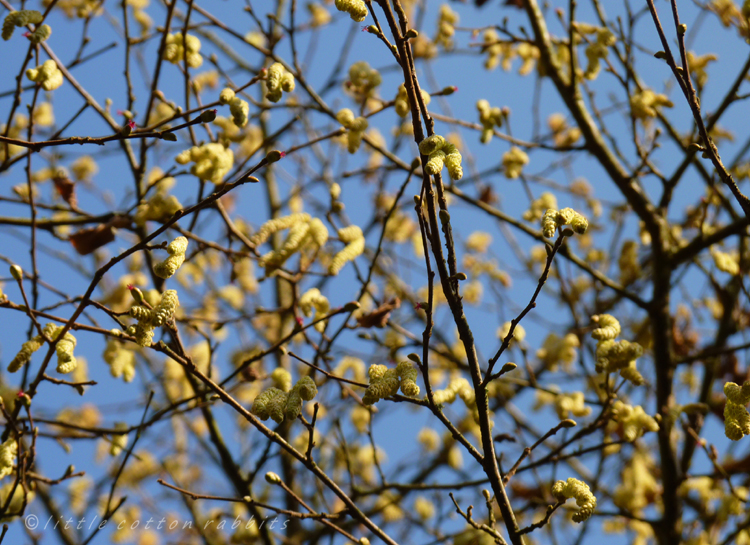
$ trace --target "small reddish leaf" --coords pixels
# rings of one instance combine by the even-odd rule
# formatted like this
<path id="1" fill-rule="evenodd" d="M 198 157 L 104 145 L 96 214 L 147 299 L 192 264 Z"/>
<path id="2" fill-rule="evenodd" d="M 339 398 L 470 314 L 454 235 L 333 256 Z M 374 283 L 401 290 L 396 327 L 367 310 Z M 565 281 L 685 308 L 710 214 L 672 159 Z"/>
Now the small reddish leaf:
<path id="1" fill-rule="evenodd" d="M 365 328 L 375 327 L 380 328 L 384 328 L 388 321 L 391 311 L 400 307 L 400 299 L 397 297 L 382 304 L 375 310 L 356 319 L 359 326 Z"/>
<path id="2" fill-rule="evenodd" d="M 71 235 L 69 239 L 76 251 L 81 255 L 87 255 L 93 252 L 97 249 L 115 240 L 114 230 L 110 224 L 101 224 L 92 228 L 83 229 Z"/>
<path id="3" fill-rule="evenodd" d="M 58 193 L 67 204 L 74 208 L 77 206 L 77 199 L 75 193 L 75 183 L 68 178 L 56 177 L 52 179 Z"/>

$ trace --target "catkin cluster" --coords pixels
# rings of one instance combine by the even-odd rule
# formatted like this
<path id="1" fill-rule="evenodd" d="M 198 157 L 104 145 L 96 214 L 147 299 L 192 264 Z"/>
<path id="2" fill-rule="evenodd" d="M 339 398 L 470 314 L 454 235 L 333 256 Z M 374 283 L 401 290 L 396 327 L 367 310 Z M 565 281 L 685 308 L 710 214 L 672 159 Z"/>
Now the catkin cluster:
<path id="1" fill-rule="evenodd" d="M 143 304 L 137 304 L 132 307 L 129 312 L 130 316 L 137 320 L 137 324 L 130 326 L 126 331 L 126 333 L 135 337 L 137 344 L 146 347 L 151 345 L 156 327 L 160 327 L 173 318 L 176 308 L 180 305 L 176 290 L 166 290 L 161 296 L 159 304 L 152 308 Z"/>
<path id="2" fill-rule="evenodd" d="M 302 295 L 299 300 L 299 307 L 304 316 L 309 317 L 313 315 L 313 310 L 316 314 L 317 318 L 328 314 L 330 310 L 330 305 L 328 300 L 325 296 L 321 294 L 318 288 L 311 288 Z M 323 320 L 316 323 L 314 327 L 318 332 L 323 332 L 327 324 L 327 320 Z"/>
<path id="3" fill-rule="evenodd" d="M 328 267 L 328 273 L 331 275 L 337 275 L 346 263 L 352 261 L 364 252 L 365 246 L 365 239 L 361 228 L 355 225 L 352 225 L 338 230 L 338 238 L 347 245 L 332 257 Z"/>
<path id="4" fill-rule="evenodd" d="M 740 257 L 735 253 L 730 253 L 719 251 L 718 249 L 711 247 L 711 255 L 718 270 L 722 271 L 734 276 L 738 275 L 740 273 L 740 269 L 738 257 Z"/>
<path id="5" fill-rule="evenodd" d="M 21 10 L 17 11 L 12 11 L 5 17 L 2 28 L 2 37 L 5 41 L 9 40 L 12 36 L 16 27 L 22 27 L 31 24 L 38 24 L 42 22 L 43 16 L 39 11 L 33 10 Z"/>
<path id="6" fill-rule="evenodd" d="M 220 92 L 219 101 L 221 104 L 230 106 L 230 112 L 232 115 L 233 121 L 236 126 L 241 128 L 246 126 L 248 122 L 249 108 L 249 104 L 245 101 L 236 96 L 234 91 L 230 88 L 225 88 Z"/>
<path id="7" fill-rule="evenodd" d="M 492 139 L 495 127 L 499 128 L 502 126 L 503 118 L 503 113 L 500 107 L 491 107 L 488 101 L 484 99 L 479 99 L 476 104 L 476 107 L 479 113 L 479 121 L 483 127 L 480 138 L 480 143 L 489 143 Z"/>
<path id="8" fill-rule="evenodd" d="M 570 498 L 574 498 L 580 510 L 573 515 L 573 520 L 579 523 L 588 519 L 592 514 L 597 504 L 597 500 L 586 483 L 571 477 L 564 481 L 560 480 L 554 483 L 551 492 L 554 498 L 560 502 L 564 502 Z"/>
<path id="9" fill-rule="evenodd" d="M 622 428 L 622 437 L 630 443 L 648 431 L 655 432 L 659 430 L 659 426 L 655 419 L 644 412 L 643 408 L 639 405 L 633 406 L 626 404 L 619 400 L 616 400 L 612 407 L 612 412 L 614 419 Z"/>
<path id="10" fill-rule="evenodd" d="M 183 263 L 185 259 L 185 254 L 188 243 L 188 238 L 181 236 L 175 239 L 167 246 L 167 250 L 169 257 L 163 261 L 158 263 L 154 267 L 154 274 L 161 278 L 166 279 L 174 275 L 175 273 Z"/>
<path id="11" fill-rule="evenodd" d="M 362 22 L 368 16 L 368 11 L 364 1 L 362 0 L 335 0 L 335 6 L 337 10 L 350 14 L 351 19 L 357 22 Z"/>
<path id="12" fill-rule="evenodd" d="M 102 355 L 103 360 L 109 365 L 111 374 L 114 378 L 118 378 L 122 377 L 125 382 L 131 382 L 135 376 L 135 368 L 136 358 L 135 354 L 132 350 L 128 350 L 124 344 L 117 340 L 110 338 Z"/>
<path id="13" fill-rule="evenodd" d="M 406 117 L 410 110 L 410 105 L 407 91 L 405 85 L 401 84 L 399 87 L 397 94 L 394 101 L 394 107 L 397 114 L 402 118 Z M 425 90 L 419 90 L 426 107 L 431 101 L 431 96 Z"/>
<path id="14" fill-rule="evenodd" d="M 452 180 L 460 180 L 463 175 L 462 164 L 461 166 L 462 157 L 456 146 L 446 141 L 442 136 L 436 134 L 426 138 L 419 144 L 419 152 L 428 156 L 428 160 L 425 166 L 425 170 L 428 174 L 433 175 L 438 174 L 442 169 L 444 165 L 447 169 Z"/>
<path id="15" fill-rule="evenodd" d="M 404 361 L 398 364 L 396 368 L 388 369 L 385 365 L 375 364 L 371 365 L 368 372 L 369 378 L 369 385 L 363 397 L 363 403 L 366 405 L 372 405 L 379 400 L 396 394 L 400 388 L 403 394 L 410 397 L 414 397 L 418 395 L 420 391 L 419 387 L 416 383 L 417 375 L 417 371 L 409 361 Z"/>
<path id="16" fill-rule="evenodd" d="M 505 153 L 502 158 L 502 164 L 506 178 L 511 179 L 516 179 L 521 175 L 523 167 L 530 162 L 527 154 L 517 146 L 513 146 L 510 150 Z"/>
<path id="17" fill-rule="evenodd" d="M 634 94 L 630 98 L 631 113 L 634 118 L 644 121 L 648 120 L 657 116 L 657 108 L 663 106 L 671 108 L 673 104 L 666 95 L 654 93 L 651 89 L 645 89 Z"/>
<path id="18" fill-rule="evenodd" d="M 439 12 L 439 16 L 437 24 L 437 33 L 434 42 L 437 44 L 442 45 L 445 50 L 448 51 L 452 50 L 454 46 L 453 38 L 455 34 L 455 26 L 459 21 L 459 15 L 455 12 L 446 4 L 442 4 Z"/>
<path id="19" fill-rule="evenodd" d="M 295 87 L 295 80 L 293 74 L 288 71 L 281 63 L 276 62 L 269 67 L 267 73 L 266 86 L 267 90 L 266 97 L 270 102 L 278 103 L 282 97 L 282 91 L 288 93 L 294 91 Z"/>
<path id="20" fill-rule="evenodd" d="M 322 5 L 316 2 L 307 3 L 307 9 L 310 14 L 311 18 L 309 23 L 312 28 L 317 28 L 329 24 L 331 20 L 331 16 L 327 9 Z"/>
<path id="21" fill-rule="evenodd" d="M 542 218 L 542 230 L 545 237 L 549 238 L 553 236 L 558 227 L 569 225 L 576 234 L 584 234 L 588 227 L 588 222 L 585 217 L 571 208 L 565 208 L 561 210 L 548 209 Z"/>
<path id="22" fill-rule="evenodd" d="M 593 25 L 582 23 L 576 23 L 575 29 L 582 34 L 596 34 L 596 39 L 587 46 L 585 52 L 588 62 L 584 75 L 586 79 L 592 80 L 597 77 L 601 69 L 601 60 L 608 56 L 608 48 L 614 45 L 617 41 L 615 36 L 607 27 L 598 27 Z"/>
<path id="23" fill-rule="evenodd" d="M 561 338 L 554 333 L 550 333 L 546 338 L 541 348 L 537 350 L 536 355 L 539 360 L 543 362 L 544 368 L 556 372 L 558 364 L 562 364 L 566 371 L 570 370 L 570 367 L 577 357 L 577 350 L 580 346 L 580 339 L 573 333 L 569 333 Z"/>
<path id="24" fill-rule="evenodd" d="M 234 155 L 231 149 L 219 143 L 209 143 L 201 146 L 195 146 L 180 153 L 174 160 L 179 164 L 184 165 L 191 162 L 195 163 L 191 167 L 190 172 L 201 180 L 210 181 L 215 184 L 219 184 L 232 167 L 234 162 Z"/>
<path id="25" fill-rule="evenodd" d="M 262 256 L 259 261 L 260 265 L 265 267 L 267 275 L 279 268 L 294 254 L 308 248 L 316 250 L 323 246 L 328 238 L 328 231 L 322 221 L 317 218 L 311 218 L 307 213 L 298 213 L 273 219 L 266 222 L 260 228 L 249 240 L 257 247 L 264 243 L 272 234 L 285 229 L 289 229 L 286 239 L 278 249 L 270 251 Z"/>
<path id="26" fill-rule="evenodd" d="M 342 126 L 347 129 L 347 148 L 350 154 L 354 154 L 360 147 L 364 132 L 368 127 L 368 122 L 366 118 L 362 117 L 355 117 L 354 113 L 349 108 L 345 108 L 336 113 L 336 118 Z"/>
<path id="27" fill-rule="evenodd" d="M 30 80 L 40 84 L 45 91 L 51 91 L 60 87 L 63 82 L 63 75 L 53 60 L 49 59 L 41 65 L 34 68 L 27 69 L 26 74 L 27 78 Z"/>
<path id="28" fill-rule="evenodd" d="M 615 341 L 622 331 L 619 321 L 609 314 L 602 314 L 591 318 L 600 326 L 592 331 L 592 337 L 598 341 L 596 349 L 596 371 L 608 373 L 618 371 L 622 377 L 628 380 L 635 385 L 640 385 L 644 384 L 644 379 L 636 367 L 636 361 L 643 353 L 643 349 L 640 344 L 623 340 Z"/>
<path id="29" fill-rule="evenodd" d="M 157 191 L 149 200 L 139 205 L 134 216 L 134 221 L 137 225 L 142 226 L 148 221 L 157 221 L 162 222 L 166 221 L 170 218 L 178 211 L 182 209 L 182 205 L 175 196 L 167 194 L 166 191 Z"/>
<path id="30" fill-rule="evenodd" d="M 201 47 L 201 41 L 195 36 L 186 33 L 183 43 L 183 36 L 181 32 L 177 32 L 166 37 L 166 44 L 163 55 L 164 59 L 176 65 L 184 59 L 187 61 L 187 66 L 194 68 L 200 67 L 203 63 L 203 59 L 199 52 Z"/>
<path id="31" fill-rule="evenodd" d="M 70 332 L 66 332 L 64 336 L 58 341 L 55 347 L 57 356 L 57 370 L 59 373 L 66 374 L 75 370 L 77 366 L 77 362 L 73 352 L 77 342 L 74 336 Z M 12 373 L 18 371 L 21 367 L 29 362 L 32 354 L 36 351 L 40 349 L 44 342 L 44 336 L 38 335 L 23 344 L 21 349 L 9 364 L 8 371 Z M 43 329 L 43 334 L 53 341 L 58 338 L 64 326 L 58 326 L 53 323 L 48 323 Z"/>
<path id="32" fill-rule="evenodd" d="M 17 455 L 17 442 L 15 438 L 9 437 L 0 447 L 0 479 L 11 474 L 13 471 L 14 465 Z"/>
<path id="33" fill-rule="evenodd" d="M 724 386 L 724 392 L 727 399 L 724 410 L 725 428 L 725 434 L 731 441 L 737 441 L 746 435 L 750 435 L 750 415 L 745 407 L 750 400 L 750 381 L 745 381 L 741 387 L 735 383 L 731 382 L 727 382 Z"/>
<path id="34" fill-rule="evenodd" d="M 463 401 L 467 408 L 473 411 L 476 409 L 476 403 L 475 390 L 467 380 L 462 377 L 455 377 L 449 383 L 445 389 L 437 390 L 433 391 L 433 399 L 436 405 L 445 404 L 452 404 L 458 396 Z"/>
<path id="35" fill-rule="evenodd" d="M 276 387 L 269 388 L 256 397 L 252 405 L 251 412 L 262 420 L 267 420 L 269 417 L 279 424 L 283 422 L 285 418 L 292 421 L 297 418 L 301 412 L 302 401 L 311 401 L 317 394 L 317 387 L 313 379 L 308 376 L 303 376 L 288 393 Z"/>
<path id="36" fill-rule="evenodd" d="M 8 372 L 13 373 L 17 372 L 21 367 L 29 362 L 33 353 L 40 349 L 43 344 L 43 339 L 39 334 L 28 341 L 22 344 L 21 349 L 11 361 L 7 368 Z"/>
<path id="37" fill-rule="evenodd" d="M 346 84 L 347 91 L 354 95 L 358 102 L 362 102 L 375 94 L 377 87 L 381 85 L 382 81 L 382 77 L 378 70 L 371 67 L 366 61 L 358 61 L 351 65 L 348 72 L 349 78 Z"/>

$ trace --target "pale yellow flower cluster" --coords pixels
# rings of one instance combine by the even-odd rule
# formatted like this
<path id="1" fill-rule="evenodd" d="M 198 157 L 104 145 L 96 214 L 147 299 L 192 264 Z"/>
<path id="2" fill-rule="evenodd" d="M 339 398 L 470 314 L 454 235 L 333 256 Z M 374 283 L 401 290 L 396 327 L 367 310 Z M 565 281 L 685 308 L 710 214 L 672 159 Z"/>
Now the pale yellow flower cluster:
<path id="1" fill-rule="evenodd" d="M 165 279 L 169 278 L 174 275 L 185 260 L 185 255 L 188 244 L 188 238 L 181 236 L 173 240 L 167 247 L 167 251 L 170 255 L 164 261 L 157 263 L 154 267 L 154 274 L 159 277 Z"/>
<path id="2" fill-rule="evenodd" d="M 327 315 L 330 310 L 330 305 L 328 300 L 325 296 L 321 294 L 318 288 L 311 288 L 302 295 L 299 300 L 299 307 L 304 316 L 310 317 L 315 313 L 316 318 Z M 314 327 L 317 331 L 322 332 L 326 329 L 327 319 L 316 323 Z"/>
<path id="3" fill-rule="evenodd" d="M 327 9 L 324 6 L 317 2 L 309 2 L 306 7 L 311 17 L 309 24 L 313 28 L 317 28 L 328 24 L 331 20 L 331 16 Z"/>
<path id="4" fill-rule="evenodd" d="M 460 180 L 463 176 L 462 161 L 462 157 L 455 145 L 447 141 L 440 135 L 435 134 L 422 140 L 419 145 L 420 153 L 428 156 L 428 160 L 425 166 L 425 171 L 431 175 L 435 175 L 441 172 L 445 165 L 447 169 L 452 180 Z"/>
<path id="5" fill-rule="evenodd" d="M 400 388 L 402 392 L 405 396 L 414 397 L 419 395 L 420 388 L 416 383 L 418 372 L 409 361 L 404 361 L 398 364 L 396 368 L 388 369 L 385 365 L 375 364 L 371 365 L 368 372 L 369 378 L 369 385 L 363 397 L 363 403 L 366 405 L 372 405 L 379 400 L 396 394 Z"/>
<path id="6" fill-rule="evenodd" d="M 135 367 L 136 360 L 135 351 L 128 349 L 126 345 L 116 339 L 110 338 L 102 355 L 102 359 L 109 365 L 111 375 L 115 378 L 122 377 L 125 382 L 130 382 L 134 379 L 136 370 Z"/>
<path id="7" fill-rule="evenodd" d="M 199 52 L 201 47 L 200 39 L 193 35 L 186 34 L 183 41 L 183 35 L 180 31 L 167 36 L 165 50 L 164 48 L 163 58 L 173 64 L 178 64 L 185 58 L 188 66 L 192 68 L 197 68 L 201 66 L 203 62 L 203 58 Z"/>
<path id="8" fill-rule="evenodd" d="M 437 24 L 437 33 L 433 41 L 437 44 L 442 46 L 447 51 L 454 49 L 454 43 L 453 38 L 455 34 L 455 26 L 459 21 L 459 15 L 455 12 L 446 4 L 442 4 L 439 12 L 439 16 Z"/>
<path id="9" fill-rule="evenodd" d="M 317 387 L 313 379 L 307 375 L 300 378 L 293 388 L 288 393 L 275 387 L 263 391 L 254 401 L 250 411 L 262 420 L 266 420 L 270 417 L 277 423 L 283 422 L 285 418 L 289 420 L 294 420 L 300 415 L 302 407 L 302 401 L 311 401 L 317 394 Z"/>
<path id="10" fill-rule="evenodd" d="M 266 97 L 269 101 L 276 103 L 280 101 L 282 97 L 282 92 L 292 92 L 295 88 L 295 80 L 293 74 L 287 70 L 281 63 L 277 62 L 271 65 L 267 70 L 266 87 L 267 90 Z"/>
<path id="11" fill-rule="evenodd" d="M 727 382 L 724 387 L 724 393 L 727 399 L 724 410 L 725 428 L 725 434 L 731 441 L 737 441 L 746 435 L 750 435 L 750 415 L 745 407 L 750 401 L 750 381 L 746 381 L 741 387 L 735 383 L 731 382 Z"/>
<path id="12" fill-rule="evenodd" d="M 588 220 L 582 215 L 571 208 L 565 208 L 561 210 L 548 209 L 542 218 L 542 230 L 545 237 L 549 238 L 553 236 L 557 228 L 569 225 L 574 232 L 581 235 L 585 233 L 588 228 Z"/>
<path id="13" fill-rule="evenodd" d="M 338 230 L 338 238 L 347 245 L 344 248 L 333 256 L 328 266 L 328 273 L 331 275 L 337 275 L 345 264 L 353 260 L 364 252 L 365 246 L 365 239 L 361 228 L 355 225 L 352 225 Z"/>
<path id="14" fill-rule="evenodd" d="M 368 16 L 368 10 L 363 0 L 335 0 L 335 6 L 337 10 L 350 14 L 351 19 L 357 22 L 362 22 Z"/>
<path id="15" fill-rule="evenodd" d="M 201 146 L 194 146 L 180 153 L 175 159 L 177 163 L 183 165 L 193 162 L 190 172 L 202 180 L 209 181 L 215 184 L 221 183 L 224 177 L 232 167 L 234 163 L 234 155 L 231 149 L 226 147 L 219 143 L 208 143 Z"/>
<path id="16" fill-rule="evenodd" d="M 161 296 L 161 300 L 153 309 L 141 304 L 137 304 L 132 307 L 129 312 L 130 316 L 138 320 L 137 324 L 128 327 L 126 333 L 135 337 L 137 344 L 146 347 L 151 345 L 156 327 L 160 327 L 173 318 L 176 308 L 180 305 L 176 290 L 166 290 Z"/>
<path id="17" fill-rule="evenodd" d="M 622 377 L 637 385 L 644 384 L 644 379 L 636 367 L 636 360 L 644 353 L 641 344 L 625 340 L 615 341 L 621 332 L 621 327 L 618 320 L 609 314 L 602 314 L 591 318 L 600 326 L 592 331 L 592 337 L 598 341 L 596 349 L 596 371 L 608 373 L 618 371 Z"/>
<path id="18" fill-rule="evenodd" d="M 503 118 L 503 111 L 498 107 L 491 107 L 488 101 L 484 99 L 479 99 L 476 104 L 476 107 L 479 113 L 479 121 L 483 128 L 481 133 L 480 140 L 481 143 L 489 143 L 492 139 L 495 127 L 499 128 L 502 126 Z"/>
<path id="19" fill-rule="evenodd" d="M 40 84 L 45 91 L 51 91 L 60 87 L 64 81 L 62 72 L 59 69 L 54 61 L 49 59 L 41 65 L 35 68 L 31 68 L 27 69 L 26 74 L 27 78 L 30 80 Z"/>
<path id="20" fill-rule="evenodd" d="M 402 118 L 406 117 L 410 110 L 410 105 L 407 91 L 405 85 L 401 84 L 399 87 L 397 94 L 394 101 L 394 107 L 397 114 Z M 431 96 L 425 91 L 420 89 L 422 99 L 426 107 L 431 101 Z"/>
<path id="21" fill-rule="evenodd" d="M 527 154 L 517 146 L 512 146 L 510 150 L 505 153 L 502 158 L 502 164 L 504 171 L 504 175 L 509 179 L 516 179 L 521 175 L 523 167 L 530 162 Z"/>
<path id="22" fill-rule="evenodd" d="M 360 146 L 364 132 L 368 127 L 368 122 L 366 118 L 362 117 L 355 117 L 354 113 L 349 108 L 345 108 L 336 113 L 336 118 L 343 127 L 347 129 L 347 148 L 350 154 L 356 153 Z"/>
<path id="23" fill-rule="evenodd" d="M 573 516 L 573 520 L 579 523 L 585 521 L 592 515 L 597 503 L 596 497 L 591 492 L 587 484 L 572 477 L 567 479 L 567 482 L 561 480 L 554 483 L 551 492 L 557 501 L 564 502 L 570 498 L 575 498 L 579 510 Z"/>
<path id="24" fill-rule="evenodd" d="M 236 126 L 241 128 L 246 126 L 248 122 L 249 109 L 249 105 L 246 101 L 235 96 L 235 92 L 230 88 L 226 88 L 221 91 L 219 99 L 221 104 L 230 106 L 230 111 L 232 115 L 233 121 Z"/>
<path id="25" fill-rule="evenodd" d="M 646 432 L 655 432 L 659 430 L 659 425 L 654 418 L 647 414 L 640 405 L 632 406 L 618 400 L 612 405 L 612 412 L 614 421 L 618 424 L 622 431 L 622 436 L 627 442 L 632 442 Z"/>

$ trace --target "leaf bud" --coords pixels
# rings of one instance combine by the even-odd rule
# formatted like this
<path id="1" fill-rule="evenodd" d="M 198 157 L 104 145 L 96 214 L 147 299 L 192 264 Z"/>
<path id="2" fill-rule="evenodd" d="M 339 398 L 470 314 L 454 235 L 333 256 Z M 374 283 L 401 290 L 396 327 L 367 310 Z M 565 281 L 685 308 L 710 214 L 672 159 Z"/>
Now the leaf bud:
<path id="1" fill-rule="evenodd" d="M 15 264 L 10 266 L 10 273 L 13 278 L 17 281 L 21 281 L 23 277 L 23 272 L 20 266 L 19 266 Z"/>
<path id="2" fill-rule="evenodd" d="M 176 142 L 177 140 L 177 136 L 172 132 L 167 131 L 163 131 L 159 133 L 161 139 L 172 142 Z"/>
<path id="3" fill-rule="evenodd" d="M 570 419 L 565 419 L 560 422 L 560 425 L 564 428 L 571 428 L 577 426 L 577 424 L 574 420 Z"/>
<path id="4" fill-rule="evenodd" d="M 418 31 L 412 28 L 407 31 L 404 36 L 404 39 L 408 40 L 411 39 L 417 38 L 419 35 Z"/>
<path id="5" fill-rule="evenodd" d="M 411 353 L 407 355 L 407 357 L 408 359 L 418 364 L 421 364 L 421 359 L 419 355 L 415 353 Z"/>
<path id="6" fill-rule="evenodd" d="M 216 118 L 217 113 L 217 109 L 210 109 L 202 112 L 201 111 L 200 119 L 202 123 L 208 123 L 214 121 Z"/>
<path id="7" fill-rule="evenodd" d="M 272 484 L 277 485 L 281 483 L 281 479 L 276 473 L 272 472 L 267 472 L 265 475 L 265 480 L 270 484 Z"/>
<path id="8" fill-rule="evenodd" d="M 352 312 L 359 309 L 361 306 L 359 302 L 355 301 L 351 301 L 346 304 L 342 309 L 346 312 Z"/>
<path id="9" fill-rule="evenodd" d="M 267 154 L 266 159 L 268 164 L 269 164 L 277 162 L 286 155 L 285 152 L 280 151 L 276 150 L 272 150 Z"/>

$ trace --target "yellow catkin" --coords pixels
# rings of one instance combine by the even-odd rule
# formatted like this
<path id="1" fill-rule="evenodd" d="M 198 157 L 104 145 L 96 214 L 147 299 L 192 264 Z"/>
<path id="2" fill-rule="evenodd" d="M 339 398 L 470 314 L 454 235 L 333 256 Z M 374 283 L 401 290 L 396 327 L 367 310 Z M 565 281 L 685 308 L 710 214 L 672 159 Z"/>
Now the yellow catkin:
<path id="1" fill-rule="evenodd" d="M 186 59 L 188 67 L 195 68 L 201 67 L 203 59 L 199 52 L 201 47 L 201 41 L 195 36 L 186 33 L 183 43 L 183 36 L 181 32 L 177 32 L 173 34 L 167 35 L 163 58 L 173 64 L 177 64 Z"/>
<path id="2" fill-rule="evenodd" d="M 188 243 L 188 238 L 180 236 L 176 238 L 166 247 L 169 254 L 168 258 L 154 266 L 154 273 L 161 278 L 166 279 L 174 275 L 179 268 L 183 263 L 185 259 L 185 254 Z"/>
<path id="3" fill-rule="evenodd" d="M 35 68 L 31 68 L 26 71 L 26 77 L 30 80 L 40 84 L 45 91 L 51 91 L 60 87 L 64 81 L 62 72 L 59 69 L 54 61 L 50 59 L 39 66 Z"/>
<path id="4" fill-rule="evenodd" d="M 348 13 L 353 21 L 360 22 L 364 21 L 368 14 L 367 8 L 363 0 L 335 0 L 334 4 L 337 10 Z"/>
<path id="5" fill-rule="evenodd" d="M 554 483 L 551 492 L 557 501 L 564 502 L 570 498 L 575 498 L 579 510 L 573 516 L 573 520 L 579 523 L 586 520 L 592 515 L 597 503 L 596 497 L 591 492 L 587 484 L 581 481 L 571 477 L 564 481 L 561 480 Z"/>
<path id="6" fill-rule="evenodd" d="M 746 381 L 741 387 L 735 383 L 731 382 L 727 382 L 724 387 L 724 392 L 727 400 L 724 411 L 725 427 L 725 434 L 731 441 L 737 441 L 746 435 L 750 435 L 750 415 L 745 407 L 750 400 L 750 381 Z"/>
<path id="7" fill-rule="evenodd" d="M 221 143 L 210 143 L 200 146 L 195 146 L 180 153 L 174 160 L 179 164 L 184 165 L 193 161 L 190 172 L 201 180 L 210 181 L 215 184 L 221 183 L 224 177 L 232 167 L 234 163 L 234 154 L 230 148 L 225 148 Z"/>
<path id="8" fill-rule="evenodd" d="M 331 259 L 328 268 L 328 273 L 332 275 L 337 275 L 346 263 L 352 261 L 364 252 L 365 244 L 364 236 L 362 230 L 357 225 L 353 225 L 338 230 L 339 239 L 347 245 Z"/>
<path id="9" fill-rule="evenodd" d="M 266 86 L 267 90 L 266 97 L 269 101 L 276 103 L 280 101 L 282 97 L 282 92 L 290 92 L 294 90 L 295 86 L 295 81 L 293 76 L 281 63 L 275 62 L 267 70 Z"/>

